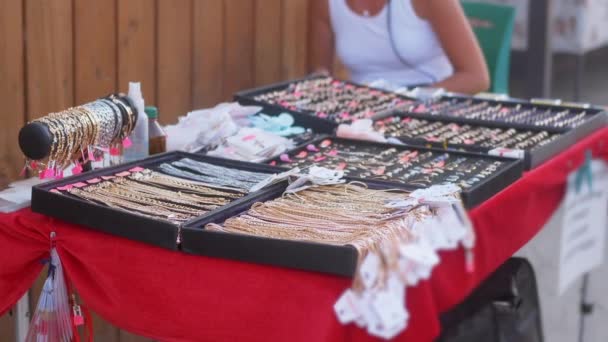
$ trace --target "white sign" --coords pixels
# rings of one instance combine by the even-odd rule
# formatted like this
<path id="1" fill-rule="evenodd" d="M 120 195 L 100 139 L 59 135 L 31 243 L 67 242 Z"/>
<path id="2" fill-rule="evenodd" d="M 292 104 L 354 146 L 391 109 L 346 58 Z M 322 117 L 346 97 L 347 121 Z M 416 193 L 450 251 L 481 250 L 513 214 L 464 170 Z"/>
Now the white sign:
<path id="1" fill-rule="evenodd" d="M 563 205 L 564 209 L 564 214 L 562 222 L 558 291 L 560 295 L 577 279 L 594 268 L 602 264 L 604 256 L 604 249 L 606 236 L 608 200 L 608 169 L 604 161 L 591 161 L 592 179 L 592 188 L 584 178 L 577 192 L 576 185 L 577 172 L 570 174 L 567 185 L 567 189 Z"/>

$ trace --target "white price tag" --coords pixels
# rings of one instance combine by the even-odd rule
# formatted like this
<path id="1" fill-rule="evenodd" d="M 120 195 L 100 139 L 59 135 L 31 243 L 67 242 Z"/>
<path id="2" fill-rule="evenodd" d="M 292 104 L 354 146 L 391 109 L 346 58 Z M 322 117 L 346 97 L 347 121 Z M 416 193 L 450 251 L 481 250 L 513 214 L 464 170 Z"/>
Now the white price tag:
<path id="1" fill-rule="evenodd" d="M 380 265 L 381 265 L 381 261 L 380 257 L 376 254 L 372 252 L 368 254 L 361 265 L 360 270 L 360 276 L 362 280 L 365 287 L 369 289 L 374 285 L 378 277 Z"/>
<path id="2" fill-rule="evenodd" d="M 399 324 L 408 318 L 408 315 L 404 307 L 404 303 L 399 301 L 392 292 L 386 291 L 379 291 L 375 296 L 372 305 L 383 326 L 389 328 Z"/>
<path id="3" fill-rule="evenodd" d="M 523 150 L 518 149 L 500 148 L 496 148 L 489 151 L 488 154 L 494 156 L 504 157 L 516 159 L 524 159 L 525 157 L 525 151 Z"/>
<path id="4" fill-rule="evenodd" d="M 608 168 L 603 161 L 591 161 L 592 189 L 584 181 L 577 193 L 576 186 L 576 172 L 569 176 L 566 193 L 563 204 L 564 212 L 561 235 L 558 291 L 561 295 L 577 278 L 603 263 L 605 245 L 607 222 L 608 190 Z"/>
<path id="5" fill-rule="evenodd" d="M 361 317 L 361 313 L 359 300 L 350 288 L 343 293 L 339 299 L 334 305 L 334 309 L 339 321 L 343 324 L 347 324 L 356 320 Z"/>

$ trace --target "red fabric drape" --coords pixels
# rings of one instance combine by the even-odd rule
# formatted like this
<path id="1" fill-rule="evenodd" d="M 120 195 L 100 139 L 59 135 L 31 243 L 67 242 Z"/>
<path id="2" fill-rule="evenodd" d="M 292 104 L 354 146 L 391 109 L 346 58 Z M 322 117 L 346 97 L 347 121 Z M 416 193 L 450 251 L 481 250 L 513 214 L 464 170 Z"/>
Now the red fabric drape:
<path id="1" fill-rule="evenodd" d="M 12 214 L 0 214 L 0 314 L 6 312 L 29 288 L 43 267 L 39 261 L 48 255 L 50 232 L 55 230 L 57 247 L 67 275 L 87 305 L 111 323 L 137 334 L 164 341 L 353 341 L 374 340 L 365 331 L 354 326 L 341 326 L 334 316 L 333 305 L 343 290 L 351 284 L 348 279 L 315 273 L 183 254 L 100 233 L 33 213 L 28 208 Z M 533 171 L 470 213 L 478 236 L 475 254 L 475 273 L 464 273 L 464 253 L 460 250 L 441 254 L 442 262 L 433 272 L 432 278 L 407 291 L 407 305 L 412 317 L 407 330 L 397 338 L 403 341 L 432 341 L 440 331 L 438 315 L 464 299 L 473 288 L 536 234 L 552 214 L 562 198 L 567 174 L 583 163 L 585 150 L 592 150 L 595 158 L 608 159 L 608 128 L 597 132 Z"/>

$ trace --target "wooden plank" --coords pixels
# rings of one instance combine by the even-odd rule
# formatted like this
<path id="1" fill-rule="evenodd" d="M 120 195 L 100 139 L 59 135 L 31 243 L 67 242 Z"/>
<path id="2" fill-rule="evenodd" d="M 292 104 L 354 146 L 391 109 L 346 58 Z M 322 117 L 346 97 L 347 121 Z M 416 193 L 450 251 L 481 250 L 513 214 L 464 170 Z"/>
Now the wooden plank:
<path id="1" fill-rule="evenodd" d="M 2 103 L 2 111 L 0 111 L 0 147 L 0 188 L 7 183 L 17 178 L 23 166 L 23 157 L 17 145 L 18 130 L 25 124 L 25 99 L 23 25 L 22 2 L 13 0 L 0 0 L 0 103 Z"/>
<path id="2" fill-rule="evenodd" d="M 106 95 L 117 90 L 117 66 L 116 53 L 117 49 L 116 38 L 117 31 L 116 20 L 116 1 L 75 0 L 74 5 L 74 34 L 75 88 L 75 104 L 81 104 Z"/>
<path id="3" fill-rule="evenodd" d="M 27 0 L 25 4 L 25 15 L 27 27 L 26 52 L 27 84 L 27 118 L 31 119 L 43 116 L 50 112 L 63 110 L 73 105 L 74 101 L 73 73 L 72 0 Z"/>
<path id="4" fill-rule="evenodd" d="M 306 0 L 284 0 L 283 7 L 282 23 L 283 39 L 282 43 L 283 45 L 283 64 L 282 75 L 284 79 L 290 79 L 305 76 L 308 72 L 307 50 L 308 36 L 308 27 L 309 21 L 308 17 L 309 9 L 309 2 Z"/>
<path id="5" fill-rule="evenodd" d="M 283 0 L 255 0 L 255 7 L 254 70 L 254 82 L 256 86 L 265 85 L 278 82 L 282 80 L 281 74 L 282 62 L 282 31 L 276 27 L 279 22 L 282 15 Z"/>
<path id="6" fill-rule="evenodd" d="M 225 99 L 231 99 L 234 93 L 238 91 L 253 87 L 253 34 L 254 20 L 253 16 L 254 4 L 252 0 L 224 0 L 225 11 L 225 43 L 224 48 L 225 56 L 223 94 Z"/>
<path id="7" fill-rule="evenodd" d="M 0 316 L 0 341 L 4 341 L 9 342 L 15 341 L 15 318 L 14 314 L 6 313 L 2 316 Z M 1 9 L 1 4 L 0 7 Z"/>
<path id="8" fill-rule="evenodd" d="M 158 44 L 157 49 L 158 61 L 157 78 L 158 86 L 157 103 L 159 108 L 161 123 L 173 123 L 177 121 L 177 117 L 185 114 L 192 109 L 192 16 L 192 8 L 193 4 L 191 0 L 158 0 Z"/>
<path id="9" fill-rule="evenodd" d="M 192 94 L 192 104 L 193 108 L 202 108 L 212 106 L 223 100 L 224 45 L 224 35 L 223 0 L 208 0 L 206 1 L 194 1 L 193 12 L 193 71 Z"/>
<path id="10" fill-rule="evenodd" d="M 148 0 L 118 0 L 118 88 L 125 93 L 128 89 L 128 82 L 133 81 L 142 82 L 143 95 L 147 104 L 156 104 L 156 43 L 155 39 L 156 11 L 155 2 Z"/>

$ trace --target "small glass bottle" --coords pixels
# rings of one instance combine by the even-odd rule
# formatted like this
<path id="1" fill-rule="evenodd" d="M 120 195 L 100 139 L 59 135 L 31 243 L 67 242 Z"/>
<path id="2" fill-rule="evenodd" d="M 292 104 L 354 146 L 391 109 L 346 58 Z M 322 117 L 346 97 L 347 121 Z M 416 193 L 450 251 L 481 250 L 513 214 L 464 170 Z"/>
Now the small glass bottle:
<path id="1" fill-rule="evenodd" d="M 153 106 L 146 106 L 145 111 L 149 120 L 148 121 L 149 129 L 148 127 L 149 141 L 149 154 L 152 155 L 166 152 L 166 134 L 162 128 L 158 121 L 158 109 Z"/>

